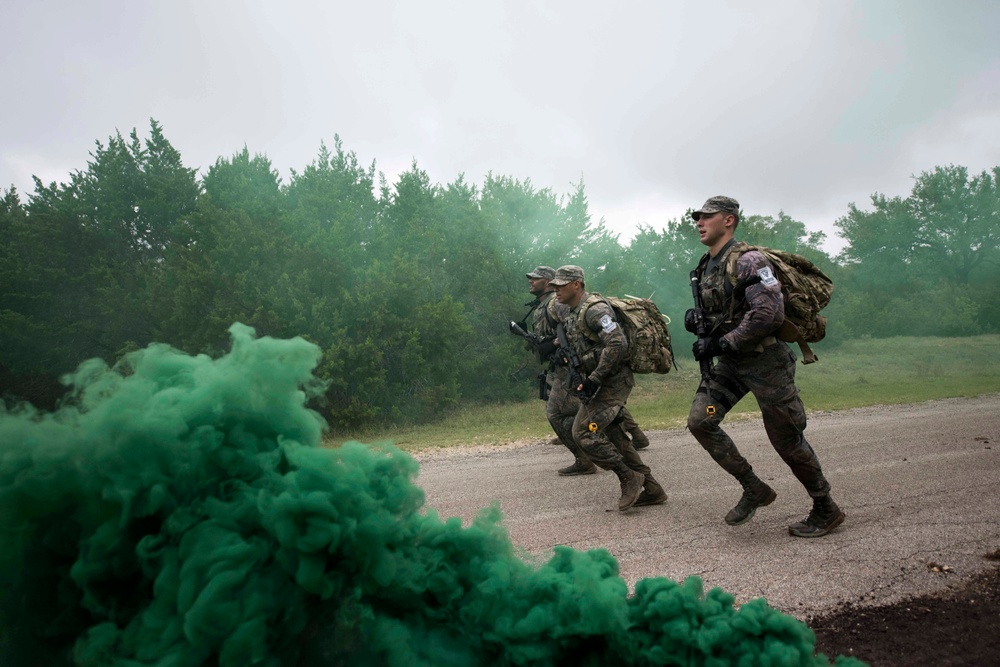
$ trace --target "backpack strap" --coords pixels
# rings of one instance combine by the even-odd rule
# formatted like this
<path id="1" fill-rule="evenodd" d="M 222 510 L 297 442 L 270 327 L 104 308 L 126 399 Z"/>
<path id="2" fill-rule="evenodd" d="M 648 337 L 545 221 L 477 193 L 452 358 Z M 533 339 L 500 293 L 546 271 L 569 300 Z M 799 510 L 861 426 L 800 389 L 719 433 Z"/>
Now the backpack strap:
<path id="1" fill-rule="evenodd" d="M 727 294 L 731 295 L 732 291 L 736 284 L 737 266 L 738 261 L 743 254 L 752 250 L 758 250 L 757 246 L 753 246 L 741 241 L 736 241 L 727 252 L 727 256 L 723 260 L 725 263 L 725 272 L 727 280 Z"/>
<path id="2" fill-rule="evenodd" d="M 700 259 L 696 267 L 696 271 L 698 272 L 699 276 L 703 275 L 706 266 L 710 258 L 710 253 L 706 251 Z"/>
<path id="3" fill-rule="evenodd" d="M 590 330 L 586 323 L 585 317 L 586 313 L 590 306 L 599 301 L 603 301 L 608 303 L 600 293 L 594 292 L 589 294 L 587 298 L 580 306 L 578 314 L 577 327 L 587 338 L 596 343 L 600 341 L 599 336 Z M 612 307 L 612 314 L 614 312 Z"/>
<path id="4" fill-rule="evenodd" d="M 521 328 L 527 330 L 527 321 L 534 311 L 540 304 L 539 299 L 535 299 L 523 305 L 530 307 L 526 313 L 520 322 L 519 321 Z"/>
<path id="5" fill-rule="evenodd" d="M 724 322 L 732 320 L 738 301 L 733 296 L 736 289 L 737 262 L 746 251 L 757 249 L 742 241 L 736 241 L 727 250 L 725 256 L 720 259 L 725 277 L 724 284 L 728 305 L 726 317 L 717 321 L 712 333 Z M 709 260 L 709 253 L 706 253 L 697 267 L 702 273 Z"/>
<path id="6" fill-rule="evenodd" d="M 558 324 L 558 322 L 552 314 L 553 304 L 556 299 L 555 294 L 548 300 L 544 309 L 545 320 L 551 331 L 555 331 Z"/>

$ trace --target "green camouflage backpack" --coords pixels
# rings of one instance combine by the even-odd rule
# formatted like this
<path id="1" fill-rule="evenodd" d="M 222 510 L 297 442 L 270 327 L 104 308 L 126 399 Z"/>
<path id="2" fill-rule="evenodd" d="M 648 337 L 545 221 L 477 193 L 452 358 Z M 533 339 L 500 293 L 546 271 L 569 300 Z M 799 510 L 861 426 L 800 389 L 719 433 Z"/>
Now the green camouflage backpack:
<path id="1" fill-rule="evenodd" d="M 761 246 L 754 246 L 740 242 L 729 253 L 727 274 L 732 280 L 736 274 L 736 263 L 743 253 L 753 250 L 761 252 L 773 265 L 776 277 L 781 284 L 786 321 L 778 333 L 778 337 L 787 342 L 797 342 L 803 354 L 803 363 L 812 363 L 816 358 L 807 343 L 821 341 L 825 336 L 827 319 L 818 313 L 829 303 L 833 290 L 833 282 L 813 262 L 800 255 Z"/>
<path id="2" fill-rule="evenodd" d="M 627 364 L 634 373 L 650 373 L 667 374 L 674 364 L 670 334 L 668 328 L 668 321 L 652 300 L 639 298 L 629 298 L 605 297 L 596 292 L 591 294 L 605 301 L 611 306 L 628 342 L 628 353 Z M 596 333 L 590 331 L 584 324 L 584 316 L 589 304 L 585 304 L 578 314 L 580 325 L 579 329 L 595 342 L 599 339 Z"/>

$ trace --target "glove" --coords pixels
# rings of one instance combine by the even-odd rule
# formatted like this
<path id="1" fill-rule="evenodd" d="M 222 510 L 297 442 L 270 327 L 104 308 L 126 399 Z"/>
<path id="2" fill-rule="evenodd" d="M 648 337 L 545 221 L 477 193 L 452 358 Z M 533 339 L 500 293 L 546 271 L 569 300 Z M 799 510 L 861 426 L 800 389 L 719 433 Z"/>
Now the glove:
<path id="1" fill-rule="evenodd" d="M 704 337 L 696 340 L 692 348 L 692 352 L 695 359 L 699 361 L 709 360 L 713 357 L 717 356 L 723 351 L 720 342 L 720 337 Z"/>
<path id="2" fill-rule="evenodd" d="M 695 309 L 688 309 L 685 313 L 684 321 L 684 325 L 686 330 L 691 333 L 697 333 L 697 326 L 695 322 Z"/>
<path id="3" fill-rule="evenodd" d="M 582 386 L 578 393 L 583 398 L 589 399 L 595 395 L 600 387 L 600 384 L 594 381 L 588 377 L 582 382 Z"/>
<path id="4" fill-rule="evenodd" d="M 543 359 L 547 359 L 553 355 L 559 346 L 556 342 L 556 338 L 543 338 L 542 341 L 538 345 L 538 356 Z"/>
<path id="5" fill-rule="evenodd" d="M 554 339 L 542 339 L 539 344 L 536 351 L 537 351 L 538 358 L 540 363 L 544 363 L 552 358 L 552 357 L 556 351 L 557 347 Z"/>

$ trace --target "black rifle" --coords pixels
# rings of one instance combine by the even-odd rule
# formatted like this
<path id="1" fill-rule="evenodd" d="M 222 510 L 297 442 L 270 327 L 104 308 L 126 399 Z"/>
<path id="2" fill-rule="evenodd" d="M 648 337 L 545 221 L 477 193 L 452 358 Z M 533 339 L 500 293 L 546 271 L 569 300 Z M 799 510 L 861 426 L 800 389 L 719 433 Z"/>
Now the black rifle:
<path id="1" fill-rule="evenodd" d="M 560 362 L 555 355 L 556 350 L 555 339 L 551 337 L 544 337 L 538 334 L 528 332 L 523 329 L 524 323 L 510 321 L 509 328 L 511 333 L 525 339 L 533 351 L 539 363 L 543 365 L 546 361 L 555 364 Z M 550 386 L 548 382 L 548 375 L 547 371 L 542 371 L 537 377 L 539 389 L 539 400 L 548 401 Z"/>
<path id="2" fill-rule="evenodd" d="M 693 333 L 700 339 L 708 336 L 708 327 L 705 316 L 699 286 L 699 279 L 697 269 L 690 272 L 690 278 L 695 306 L 693 310 L 694 329 Z M 706 383 L 712 378 L 712 366 L 711 359 L 707 358 L 699 361 L 702 381 Z"/>
<path id="3" fill-rule="evenodd" d="M 578 356 L 575 351 L 569 343 L 563 326 L 561 323 L 557 325 L 556 331 L 559 344 L 558 353 L 560 355 L 563 365 L 569 366 L 569 379 L 570 389 L 575 392 L 583 403 L 588 403 L 596 394 L 600 390 L 600 385 L 590 393 L 576 390 L 584 383 L 584 377 L 581 368 L 582 364 Z"/>
<path id="4" fill-rule="evenodd" d="M 509 328 L 511 333 L 525 339 L 531 347 L 534 352 L 539 363 L 543 364 L 547 361 L 553 361 L 552 356 L 556 348 L 554 337 L 545 337 L 535 333 L 530 333 L 524 330 L 523 326 L 514 321 L 510 321 Z"/>

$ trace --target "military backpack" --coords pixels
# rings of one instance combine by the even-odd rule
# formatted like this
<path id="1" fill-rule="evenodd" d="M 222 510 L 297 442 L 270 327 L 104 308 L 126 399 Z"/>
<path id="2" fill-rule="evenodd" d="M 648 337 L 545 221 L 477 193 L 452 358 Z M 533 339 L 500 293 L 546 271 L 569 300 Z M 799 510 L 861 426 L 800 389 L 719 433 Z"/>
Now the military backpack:
<path id="1" fill-rule="evenodd" d="M 598 335 L 590 330 L 585 324 L 584 318 L 587 308 L 598 299 L 605 301 L 614 311 L 616 320 L 621 326 L 628 343 L 627 364 L 634 373 L 650 373 L 667 374 L 674 364 L 674 360 L 667 318 L 663 315 L 654 302 L 648 299 L 605 297 L 596 292 L 591 295 L 597 297 L 579 309 L 579 329 L 595 342 L 599 340 Z"/>
<path id="2" fill-rule="evenodd" d="M 804 355 L 803 363 L 815 362 L 816 358 L 807 343 L 820 341 L 825 337 L 827 319 L 818 313 L 830 302 L 833 289 L 833 281 L 809 260 L 801 255 L 760 246 L 754 246 L 742 242 L 735 245 L 728 257 L 727 274 L 731 280 L 735 280 L 737 261 L 743 253 L 754 250 L 762 253 L 774 267 L 775 276 L 781 284 L 786 321 L 777 336 L 787 342 L 797 342 Z"/>

